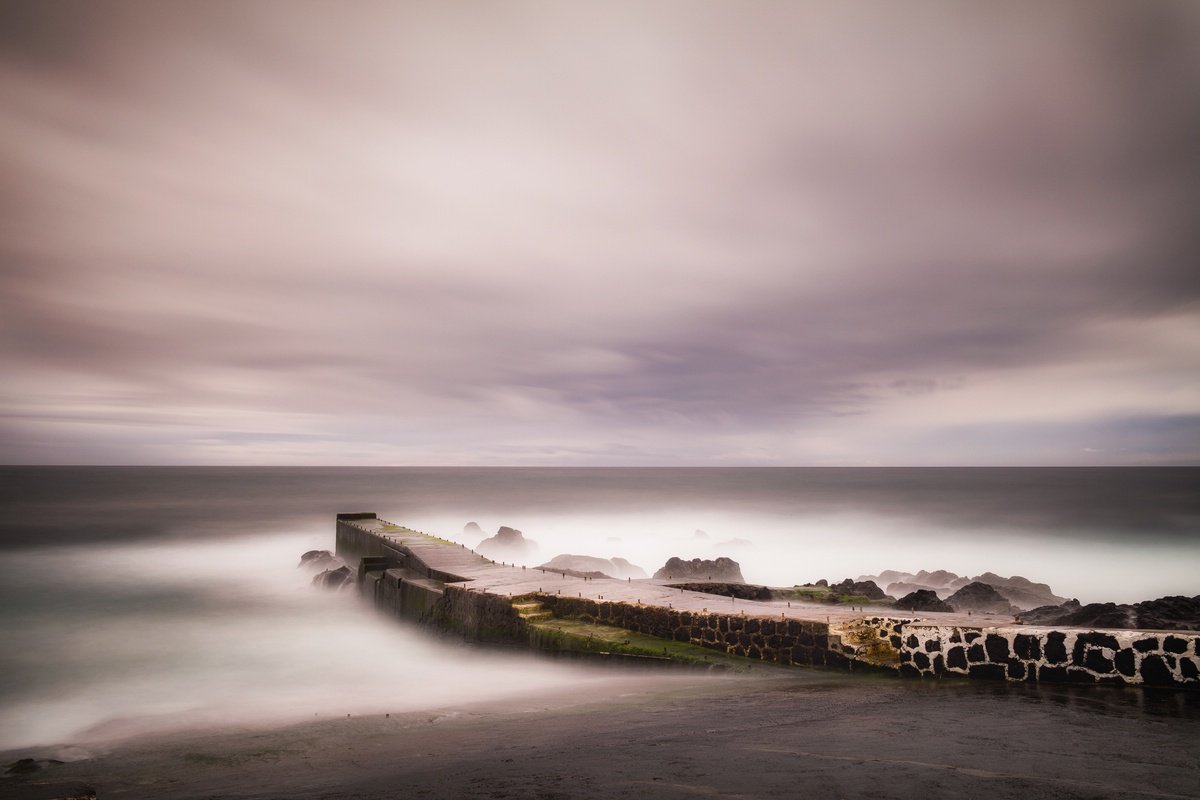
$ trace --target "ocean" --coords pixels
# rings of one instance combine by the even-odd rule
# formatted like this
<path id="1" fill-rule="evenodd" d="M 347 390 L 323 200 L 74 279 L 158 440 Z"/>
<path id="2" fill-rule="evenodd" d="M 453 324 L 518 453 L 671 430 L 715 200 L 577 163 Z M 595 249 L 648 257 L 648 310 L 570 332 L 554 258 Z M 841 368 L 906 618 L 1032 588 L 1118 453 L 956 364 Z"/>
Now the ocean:
<path id="1" fill-rule="evenodd" d="M 335 513 L 372 510 L 388 520 L 475 546 L 462 530 L 472 520 L 491 533 L 501 524 L 518 528 L 537 544 L 541 561 L 560 553 L 624 557 L 651 573 L 669 557 L 733 557 L 751 582 L 784 585 L 896 570 L 945 569 L 969 575 L 990 571 L 1049 583 L 1057 594 L 1082 600 L 1129 602 L 1171 594 L 1200 594 L 1200 468 L 729 469 L 0 467 L 0 606 L 5 644 L 0 656 L 0 749 L 55 744 L 80 746 L 132 733 L 202 725 L 255 725 L 326 716 L 414 710 L 471 699 L 497 699 L 570 686 L 602 693 L 605 679 L 601 672 L 521 656 L 471 652 L 363 610 L 352 596 L 316 592 L 296 562 L 307 549 L 332 549 Z"/>

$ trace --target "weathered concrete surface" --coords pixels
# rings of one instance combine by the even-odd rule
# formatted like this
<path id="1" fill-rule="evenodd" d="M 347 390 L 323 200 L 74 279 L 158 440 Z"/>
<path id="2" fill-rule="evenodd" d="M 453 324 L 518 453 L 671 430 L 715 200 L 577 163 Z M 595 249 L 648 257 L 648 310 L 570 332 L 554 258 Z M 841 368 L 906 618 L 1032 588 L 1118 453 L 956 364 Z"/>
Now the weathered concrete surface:
<path id="1" fill-rule="evenodd" d="M 583 579 L 533 567 L 494 562 L 458 544 L 377 519 L 341 520 L 338 529 L 352 528 L 395 547 L 397 552 L 405 549 L 434 570 L 458 576 L 469 590 L 497 594 L 512 598 L 540 592 L 565 596 L 655 606 L 697 612 L 745 612 L 747 616 L 780 617 L 790 619 L 844 623 L 895 612 L 888 606 L 862 606 L 862 612 L 849 607 L 781 601 L 751 601 L 671 588 L 666 580 Z M 1014 624 L 1014 617 L 1007 615 L 972 615 L 948 613 L 921 615 L 944 625 L 993 626 Z M 367 548 L 344 545 L 339 532 L 338 555 L 375 555 L 383 549 L 378 545 Z"/>
<path id="2" fill-rule="evenodd" d="M 1148 685 L 1200 688 L 1200 634 L 1181 632 L 1054 630 L 1018 626 L 1009 614 L 908 613 L 885 606 L 838 607 L 777 600 L 755 601 L 691 591 L 655 579 L 627 580 L 578 577 L 551 570 L 492 561 L 463 546 L 362 514 L 337 519 L 337 552 L 342 558 L 358 563 L 362 592 L 395 613 L 479 641 L 538 644 L 536 616 L 546 613 L 557 619 L 582 619 L 753 660 L 843 669 L 879 668 L 916 676 L 958 675 L 996 680 Z"/>

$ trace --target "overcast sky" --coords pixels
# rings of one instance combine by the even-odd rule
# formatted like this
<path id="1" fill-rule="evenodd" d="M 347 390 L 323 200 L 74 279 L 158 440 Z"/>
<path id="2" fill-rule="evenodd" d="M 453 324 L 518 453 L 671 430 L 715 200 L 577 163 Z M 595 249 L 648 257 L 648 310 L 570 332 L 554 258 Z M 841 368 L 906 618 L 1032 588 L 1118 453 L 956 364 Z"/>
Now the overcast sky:
<path id="1" fill-rule="evenodd" d="M 0 463 L 798 465 L 1200 464 L 1200 2 L 821 3 L 106 3 L 0 3 L 0 329 Z"/>

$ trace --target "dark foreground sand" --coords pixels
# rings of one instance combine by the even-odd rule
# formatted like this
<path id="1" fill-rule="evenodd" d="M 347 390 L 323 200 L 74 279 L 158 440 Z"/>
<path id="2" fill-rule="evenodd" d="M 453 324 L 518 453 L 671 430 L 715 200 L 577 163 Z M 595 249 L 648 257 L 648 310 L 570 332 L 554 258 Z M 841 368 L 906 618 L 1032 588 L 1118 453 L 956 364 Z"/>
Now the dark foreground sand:
<path id="1" fill-rule="evenodd" d="M 761 798 L 1200 798 L 1200 695 L 1191 693 L 1014 686 L 948 681 L 923 683 L 876 676 L 849 676 L 794 670 L 785 673 L 713 679 L 692 675 L 627 675 L 607 698 L 554 697 L 399 715 L 325 720 L 273 730 L 190 733 L 130 740 L 109 746 L 102 755 L 57 766 L 32 776 L 0 780 L 0 797 L 61 797 L 74 780 L 92 785 L 101 800 L 112 798 Z M 6 763 L 38 751 L 4 754 Z"/>

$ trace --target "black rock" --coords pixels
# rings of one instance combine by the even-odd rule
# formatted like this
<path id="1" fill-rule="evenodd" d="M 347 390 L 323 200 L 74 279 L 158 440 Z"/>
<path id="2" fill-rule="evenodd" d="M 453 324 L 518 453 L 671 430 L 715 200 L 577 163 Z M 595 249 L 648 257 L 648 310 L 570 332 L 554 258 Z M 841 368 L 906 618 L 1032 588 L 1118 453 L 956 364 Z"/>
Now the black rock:
<path id="1" fill-rule="evenodd" d="M 1007 639 L 1002 636 L 994 634 L 987 634 L 985 641 L 985 649 L 987 653 L 989 661 L 998 662 L 1003 662 L 1008 660 L 1009 654 L 1009 645 Z"/>
<path id="2" fill-rule="evenodd" d="M 911 611 L 932 612 L 950 612 L 955 611 L 949 604 L 941 600 L 933 590 L 925 589 L 919 589 L 902 597 L 895 602 L 894 608 Z"/>
<path id="3" fill-rule="evenodd" d="M 1141 675 L 1145 683 L 1152 686 L 1171 685 L 1175 682 L 1173 675 L 1163 658 L 1157 655 L 1151 654 L 1143 657 L 1141 665 Z"/>
<path id="4" fill-rule="evenodd" d="M 342 560 L 328 550 L 312 550 L 305 552 L 301 557 L 297 568 L 306 568 L 315 571 L 320 571 L 334 569 L 345 564 Z"/>
<path id="5" fill-rule="evenodd" d="M 1088 669 L 1094 672 L 1102 674 L 1108 674 L 1114 671 L 1114 661 L 1103 655 L 1103 652 L 1097 649 L 1089 649 L 1085 656 L 1083 665 Z"/>
<path id="6" fill-rule="evenodd" d="M 1134 604 L 1137 618 L 1137 627 L 1142 629 L 1157 630 L 1200 630 L 1200 595 L 1194 597 L 1178 596 L 1169 596 Z"/>
<path id="7" fill-rule="evenodd" d="M 981 575 L 973 577 L 971 581 L 985 583 L 991 586 L 1015 606 L 1021 609 L 1029 609 L 1047 605 L 1061 604 L 1065 599 L 1054 594 L 1047 584 L 1033 582 L 1021 576 L 1003 577 L 991 572 L 986 572 Z"/>
<path id="8" fill-rule="evenodd" d="M 313 586 L 333 591 L 339 590 L 348 585 L 354 583 L 356 575 L 346 566 L 344 565 L 336 569 L 327 570 L 315 576 L 312 582 Z"/>
<path id="9" fill-rule="evenodd" d="M 1044 646 L 1045 660 L 1051 664 L 1064 664 L 1067 660 L 1067 652 L 1065 644 L 1066 635 L 1064 633 L 1055 631 L 1048 634 Z"/>
<path id="10" fill-rule="evenodd" d="M 969 611 L 981 613 L 1015 614 L 1018 610 L 990 585 L 979 582 L 973 582 L 961 588 L 945 600 L 956 611 L 962 613 Z"/>
<path id="11" fill-rule="evenodd" d="M 1081 605 L 1077 599 L 1073 599 L 1059 605 L 1046 605 L 1034 608 L 1016 615 L 1016 621 L 1021 624 L 1038 625 L 1051 625 L 1058 624 L 1058 620 L 1064 616 L 1080 609 Z"/>
<path id="12" fill-rule="evenodd" d="M 1040 643 L 1036 636 L 1024 634 L 1017 634 L 1013 639 L 1014 651 L 1018 658 L 1026 660 L 1040 660 L 1041 656 L 1041 650 Z"/>
<path id="13" fill-rule="evenodd" d="M 959 645 L 950 649 L 947 654 L 947 666 L 953 668 L 967 668 L 967 663 L 964 648 Z"/>
<path id="14" fill-rule="evenodd" d="M 713 560 L 695 558 L 687 561 L 677 557 L 671 557 L 665 565 L 654 573 L 654 578 L 659 580 L 710 581 L 733 583 L 745 583 L 738 563 L 727 557 L 719 557 Z"/>
<path id="15" fill-rule="evenodd" d="M 1018 623 L 1044 626 L 1089 627 L 1123 629 L 1169 630 L 1200 630 L 1200 597 L 1170 596 L 1132 604 L 1094 603 L 1082 606 L 1076 601 L 1070 601 L 1059 606 L 1044 606 L 1017 615 Z"/>

